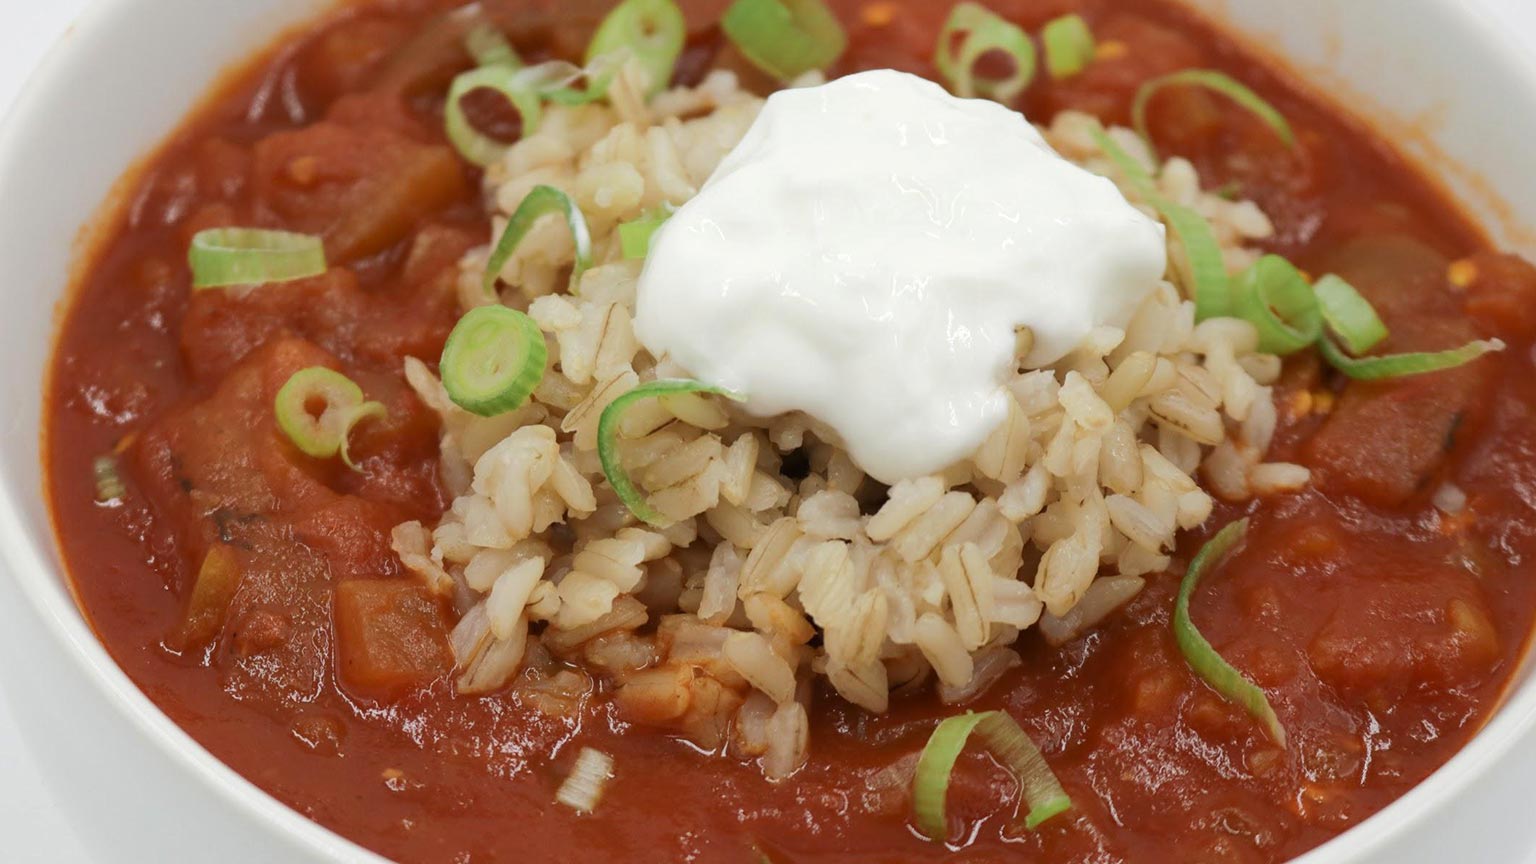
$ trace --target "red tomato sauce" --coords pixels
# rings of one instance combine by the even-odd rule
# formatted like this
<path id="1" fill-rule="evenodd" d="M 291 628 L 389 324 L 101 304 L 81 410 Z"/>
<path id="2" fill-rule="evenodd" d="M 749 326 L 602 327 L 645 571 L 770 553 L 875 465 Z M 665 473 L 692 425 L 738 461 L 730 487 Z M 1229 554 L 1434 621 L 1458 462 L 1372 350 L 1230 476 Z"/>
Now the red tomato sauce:
<path id="1" fill-rule="evenodd" d="M 214 96 L 157 154 L 76 295 L 59 338 L 46 430 L 48 479 L 61 543 L 83 608 L 112 655 L 157 705 L 221 760 L 309 818 L 388 856 L 410 862 L 553 861 L 834 862 L 942 860 L 948 853 L 910 828 L 908 791 L 881 770 L 915 755 L 946 708 L 926 693 L 895 698 L 889 715 L 874 717 L 830 697 L 815 700 L 810 764 L 788 782 L 770 785 L 755 768 L 618 720 L 601 691 L 582 695 L 570 719 L 552 719 L 529 691 L 475 698 L 454 694 L 444 644 L 408 635 L 447 626 L 447 611 L 409 589 L 387 538 L 402 519 L 436 520 L 448 500 L 436 477 L 437 423 L 399 375 L 403 356 L 436 357 L 458 313 L 454 285 L 459 255 L 489 238 L 473 172 L 440 134 L 443 92 L 469 59 L 419 38 L 447 2 L 383 0 L 351 6 L 277 46 Z M 1290 361 L 1278 394 L 1281 420 L 1275 455 L 1313 468 L 1312 489 L 1243 506 L 1254 521 L 1245 547 L 1204 581 L 1192 613 L 1214 647 L 1267 691 L 1291 737 L 1285 751 L 1187 669 L 1169 627 L 1181 563 L 1100 629 L 1057 649 L 1026 633 L 1023 665 L 973 707 L 1007 709 L 1040 744 L 1076 807 L 1030 835 L 1008 829 L 1011 781 L 984 756 L 963 755 L 951 795 L 969 862 L 1281 862 L 1360 822 L 1426 777 L 1472 737 L 1494 708 L 1526 645 L 1536 596 L 1536 376 L 1530 366 L 1536 270 L 1492 251 L 1458 210 L 1369 129 L 1338 113 L 1177 6 L 1160 0 L 991 0 L 990 7 L 1032 31 L 1069 10 L 1086 16 L 1102 47 L 1083 75 L 1058 84 L 1041 75 L 1021 104 L 1038 123 L 1069 107 L 1125 124 L 1135 89 L 1151 77 L 1189 67 L 1221 68 L 1251 85 L 1289 117 L 1301 142 L 1294 152 L 1232 103 L 1199 90 L 1168 91 L 1152 109 L 1152 134 L 1166 153 L 1190 157 L 1208 188 L 1227 185 L 1262 204 L 1279 229 L 1270 247 L 1313 273 L 1340 272 L 1371 298 L 1394 331 L 1388 350 L 1432 349 L 1497 334 L 1512 348 L 1448 374 L 1351 387 L 1307 357 Z M 298 461 L 270 419 L 271 396 L 294 369 L 332 362 L 390 408 L 390 420 L 361 427 L 353 449 L 365 473 Z M 322 233 L 334 264 L 327 276 L 243 292 L 191 291 L 185 250 L 197 229 L 233 223 Z M 835 1 L 852 41 L 836 72 L 886 66 L 933 75 L 929 57 L 949 4 Z M 608 2 L 514 1 L 512 37 L 530 55 L 577 56 Z M 552 802 L 579 738 L 621 766 L 597 813 L 581 817 Z M 714 26 L 726 2 L 686 2 L 692 30 L 678 77 L 695 80 L 711 65 L 747 70 Z M 94 500 L 93 459 L 118 452 L 129 492 L 117 505 Z M 211 577 L 195 597 L 199 564 L 216 548 L 245 570 L 234 603 Z M 371 666 L 335 645 L 365 631 L 394 661 Z M 1466 492 L 1466 510 L 1446 516 L 1430 500 L 1447 482 Z M 483 125 L 506 123 L 485 105 Z M 1226 506 L 1209 527 L 1241 514 Z"/>

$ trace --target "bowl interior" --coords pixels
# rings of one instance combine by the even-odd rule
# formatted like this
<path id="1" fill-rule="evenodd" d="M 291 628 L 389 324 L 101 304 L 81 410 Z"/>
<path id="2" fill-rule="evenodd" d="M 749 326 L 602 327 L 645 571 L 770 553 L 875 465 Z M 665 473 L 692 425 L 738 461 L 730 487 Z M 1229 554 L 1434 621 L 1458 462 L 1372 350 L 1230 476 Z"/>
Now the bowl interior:
<path id="1" fill-rule="evenodd" d="M 0 263 L 8 277 L 0 286 L 7 312 L 0 320 L 0 492 L 0 550 L 7 603 L 32 616 L 73 661 L 74 673 L 104 694 L 149 746 L 175 752 L 188 772 L 280 831 L 304 838 L 298 845 L 312 856 L 356 860 L 363 854 L 278 806 L 195 747 L 136 690 L 96 642 L 71 598 L 55 549 L 43 491 L 39 440 L 42 388 L 65 285 L 92 237 L 80 228 L 121 202 L 102 199 L 123 175 L 194 107 L 223 68 L 270 42 L 280 31 L 329 5 L 325 0 L 101 0 L 54 50 L 0 132 Z M 1192 0 L 1297 66 L 1306 77 L 1373 121 L 1462 200 L 1501 244 L 1532 255 L 1536 249 L 1536 166 L 1526 158 L 1536 134 L 1536 60 L 1523 56 L 1458 0 L 1290 0 Z M 1403 829 L 1468 784 L 1529 731 L 1536 716 L 1536 681 L 1523 673 L 1498 716 L 1477 740 L 1442 772 L 1381 815 L 1308 857 L 1307 861 L 1376 861 L 1394 845 L 1399 861 L 1466 860 L 1465 831 L 1448 856 L 1424 857 L 1431 846 L 1402 846 Z"/>

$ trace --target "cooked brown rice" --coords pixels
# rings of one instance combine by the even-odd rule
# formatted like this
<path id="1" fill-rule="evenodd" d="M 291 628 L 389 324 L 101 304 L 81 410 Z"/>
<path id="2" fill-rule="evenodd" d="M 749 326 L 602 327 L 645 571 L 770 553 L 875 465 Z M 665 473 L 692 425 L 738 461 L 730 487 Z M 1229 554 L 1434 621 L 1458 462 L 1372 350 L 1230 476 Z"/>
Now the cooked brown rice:
<path id="1" fill-rule="evenodd" d="M 463 614 L 452 638 L 463 693 L 490 693 L 508 685 L 534 653 L 568 659 L 611 682 L 622 716 L 760 761 L 768 777 L 786 777 L 805 761 L 812 680 L 820 676 L 842 697 L 872 712 L 886 711 L 890 690 L 933 680 L 946 703 L 969 701 L 1021 661 L 1009 646 L 1032 625 L 1057 644 L 1104 620 L 1142 589 L 1144 576 L 1167 569 L 1178 533 L 1206 521 L 1216 496 L 1238 499 L 1299 488 L 1309 481 L 1305 467 L 1262 462 L 1276 424 L 1271 388 L 1281 369 L 1277 357 L 1258 353 L 1253 325 L 1230 318 L 1194 324 L 1193 306 L 1167 281 L 1123 331 L 1102 327 L 1069 357 L 1047 369 L 1020 368 L 1008 383 L 1008 416 L 972 458 L 936 474 L 883 488 L 866 478 L 825 427 L 806 417 L 751 418 L 713 397 L 680 394 L 638 404 L 623 417 L 622 460 L 670 525 L 660 530 L 637 524 L 606 484 L 595 450 L 597 421 L 605 405 L 643 381 L 688 373 L 644 352 L 631 327 L 640 262 L 623 260 L 614 233 L 618 223 L 691 198 L 751 123 L 763 102 L 718 71 L 696 88 L 673 90 L 645 104 L 620 81 L 612 104 L 552 106 L 542 126 L 486 173 L 486 193 L 497 230 L 535 184 L 550 184 L 574 196 L 590 223 L 596 265 L 567 286 L 575 250 L 557 219 L 538 226 L 503 270 L 502 303 L 528 311 L 550 339 L 550 365 L 531 403 L 508 415 L 484 419 L 454 407 L 426 363 L 407 362 L 409 382 L 442 418 L 442 477 L 457 498 L 437 526 L 400 525 L 393 541 L 404 563 Z M 1273 232 L 1260 208 L 1202 192 L 1192 165 L 1173 158 L 1157 172 L 1160 192 L 1209 218 L 1233 271 L 1256 259 L 1246 244 Z M 1069 111 L 1043 131 L 1063 156 L 1119 181 L 1090 134 L 1092 119 Z M 486 249 L 464 260 L 463 305 L 488 302 L 478 290 Z M 1150 170 L 1153 162 L 1137 136 L 1119 128 L 1110 134 Z M 783 471 L 791 452 L 810 469 L 798 480 Z"/>

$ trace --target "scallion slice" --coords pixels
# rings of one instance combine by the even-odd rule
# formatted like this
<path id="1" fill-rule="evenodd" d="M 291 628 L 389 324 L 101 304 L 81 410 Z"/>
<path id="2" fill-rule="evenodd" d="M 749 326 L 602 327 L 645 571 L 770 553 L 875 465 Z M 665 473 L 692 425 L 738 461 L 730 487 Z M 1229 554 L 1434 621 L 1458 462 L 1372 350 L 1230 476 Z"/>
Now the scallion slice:
<path id="1" fill-rule="evenodd" d="M 483 287 L 487 295 L 494 297 L 496 292 L 496 282 L 502 270 L 526 235 L 541 218 L 550 215 L 562 215 L 571 233 L 575 251 L 575 259 L 571 281 L 572 286 L 579 284 L 580 275 L 591 265 L 592 258 L 590 233 L 583 214 L 573 200 L 563 191 L 547 185 L 539 185 L 529 192 L 510 217 L 490 256 L 482 281 Z"/>
<path id="2" fill-rule="evenodd" d="M 512 411 L 524 404 L 542 380 L 548 356 L 546 340 L 538 325 L 525 314 L 499 304 L 474 308 L 457 322 L 447 341 L 441 358 L 440 371 L 444 387 L 453 402 L 471 413 L 488 417 Z"/>
<path id="3" fill-rule="evenodd" d="M 361 388 L 343 374 L 325 367 L 315 366 L 295 372 L 279 391 L 275 399 L 274 414 L 279 427 L 294 445 L 307 455 L 322 459 L 339 455 L 347 466 L 356 469 L 349 450 L 349 436 L 354 427 L 364 419 L 387 417 L 387 410 L 382 403 L 367 401 Z"/>
<path id="4" fill-rule="evenodd" d="M 1388 330 L 1370 303 L 1351 285 L 1340 277 L 1330 274 L 1318 280 L 1313 287 L 1324 321 L 1351 354 L 1363 355 L 1388 337 Z"/>
<path id="5" fill-rule="evenodd" d="M 782 81 L 789 81 L 809 71 L 827 68 L 839 58 L 847 46 L 846 33 L 834 13 L 820 0 L 735 0 L 721 20 L 721 29 L 748 60 L 767 73 Z"/>
<path id="6" fill-rule="evenodd" d="M 1010 102 L 1027 89 L 1035 74 L 1037 55 L 1032 39 L 1021 28 L 975 2 L 962 2 L 955 6 L 941 31 L 935 54 L 935 65 L 954 93 L 962 98 L 985 97 L 1004 103 Z M 979 76 L 975 68 L 982 57 L 994 51 L 1006 52 L 1014 64 L 1013 74 L 1003 79 L 986 79 Z"/>
<path id="7" fill-rule="evenodd" d="M 1183 86 L 1197 86 L 1222 94 L 1250 112 L 1269 127 L 1290 149 L 1296 147 L 1296 139 L 1290 124 L 1280 112 L 1247 86 L 1220 71 L 1201 69 L 1188 69 L 1151 80 L 1141 86 L 1133 100 L 1132 113 L 1134 128 L 1151 145 L 1148 121 L 1148 109 L 1153 98 L 1165 88 Z"/>
<path id="8" fill-rule="evenodd" d="M 96 502 L 105 504 L 116 502 L 125 496 L 126 488 L 120 474 L 117 457 L 111 455 L 105 455 L 96 458 L 93 462 L 93 473 L 96 489 Z"/>
<path id="9" fill-rule="evenodd" d="M 1436 352 L 1416 352 L 1367 357 L 1350 357 L 1328 338 L 1318 339 L 1317 345 L 1325 360 L 1349 378 L 1356 380 L 1381 380 L 1399 378 L 1447 370 L 1467 364 L 1487 354 L 1504 350 L 1507 345 L 1500 339 L 1476 340 L 1458 348 Z"/>
<path id="10" fill-rule="evenodd" d="M 1046 67 L 1052 79 L 1061 80 L 1075 76 L 1084 70 L 1092 60 L 1096 46 L 1095 39 L 1087 23 L 1079 14 L 1068 14 L 1048 22 L 1041 31 L 1041 39 L 1044 49 Z"/>
<path id="11" fill-rule="evenodd" d="M 1028 807 L 1024 823 L 1029 830 L 1070 808 L 1071 801 L 1038 748 L 1013 718 L 1000 710 L 978 713 L 968 713 L 946 719 L 937 726 L 919 757 L 914 778 L 913 803 L 917 826 L 930 839 L 942 842 L 950 836 L 946 809 L 947 793 L 955 763 L 973 732 L 979 736 L 983 745 L 999 763 L 1011 773 L 1019 783 Z"/>
<path id="12" fill-rule="evenodd" d="M 1195 300 L 1197 320 L 1231 315 L 1233 308 L 1232 287 L 1221 248 L 1208 222 L 1196 212 L 1161 195 L 1151 174 L 1116 142 L 1101 126 L 1095 125 L 1089 129 L 1099 147 L 1143 197 L 1158 213 L 1184 250 L 1190 283 L 1186 288 Z"/>
<path id="13" fill-rule="evenodd" d="M 193 289 L 200 289 L 285 282 L 317 276 L 327 272 L 327 263 L 323 243 L 319 237 L 286 231 L 246 228 L 215 228 L 197 232 L 192 239 L 188 257 L 193 276 Z"/>
<path id="14" fill-rule="evenodd" d="M 647 95 L 653 95 L 668 85 L 686 40 L 687 28 L 683 13 L 674 0 L 625 0 L 612 10 L 599 26 L 587 48 L 586 61 L 590 65 L 601 56 L 619 55 L 636 58 L 647 74 Z"/>
<path id="15" fill-rule="evenodd" d="M 1191 620 L 1189 606 L 1191 597 L 1207 572 L 1215 567 L 1243 538 L 1248 526 L 1248 519 L 1243 519 L 1227 525 L 1200 549 L 1189 565 L 1178 592 L 1173 619 L 1173 628 L 1176 641 L 1187 662 L 1200 678 L 1225 698 L 1239 705 L 1263 725 L 1268 734 L 1282 748 L 1286 748 L 1286 733 L 1263 691 L 1223 658 L 1203 636 Z"/>
<path id="16" fill-rule="evenodd" d="M 607 98 L 613 81 L 629 56 L 627 52 L 617 52 L 598 56 L 584 68 L 562 61 L 550 61 L 537 68 L 545 69 L 545 81 L 538 84 L 535 88 L 546 101 L 569 106 L 585 105 Z M 574 83 L 585 78 L 585 86 L 577 88 Z"/>
<path id="17" fill-rule="evenodd" d="M 523 64 L 514 47 L 500 30 L 487 23 L 481 23 L 472 27 L 465 35 L 464 43 L 466 49 L 479 67 L 498 66 L 519 70 Z"/>
<path id="18" fill-rule="evenodd" d="M 617 229 L 623 256 L 627 259 L 643 259 L 648 256 L 651 240 L 655 233 L 672 215 L 670 208 L 664 208 L 631 221 L 620 224 Z"/>
<path id="19" fill-rule="evenodd" d="M 495 163 L 507 149 L 507 145 L 480 132 L 469 121 L 462 108 L 461 99 L 469 93 L 481 89 L 489 89 L 501 94 L 517 111 L 522 121 L 524 135 L 532 134 L 542 117 L 540 94 L 529 74 L 530 70 L 496 64 L 481 67 L 459 74 L 451 84 L 445 105 L 445 130 L 450 142 L 464 159 L 480 167 L 487 167 Z"/>
<path id="20" fill-rule="evenodd" d="M 1234 314 L 1252 323 L 1259 333 L 1259 350 L 1265 353 L 1287 355 L 1311 346 L 1322 333 L 1322 318 L 1317 298 L 1303 274 L 1286 259 L 1270 254 L 1261 258 L 1236 278 L 1233 291 Z"/>
<path id="21" fill-rule="evenodd" d="M 674 394 L 691 393 L 704 393 L 718 395 L 740 402 L 743 397 L 726 389 L 687 379 L 660 379 L 643 384 L 618 397 L 605 408 L 599 420 L 597 439 L 597 449 L 604 473 L 617 496 L 636 517 L 653 526 L 664 527 L 669 523 L 666 517 L 649 505 L 645 496 L 629 477 L 622 464 L 618 444 L 619 429 L 623 415 L 628 407 L 641 400 Z"/>

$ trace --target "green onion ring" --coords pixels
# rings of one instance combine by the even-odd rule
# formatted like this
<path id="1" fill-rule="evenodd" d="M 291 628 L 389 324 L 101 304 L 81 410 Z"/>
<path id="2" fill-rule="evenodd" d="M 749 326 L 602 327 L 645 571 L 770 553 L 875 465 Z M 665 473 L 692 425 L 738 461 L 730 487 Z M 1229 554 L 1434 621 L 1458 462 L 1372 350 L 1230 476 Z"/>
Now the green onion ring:
<path id="1" fill-rule="evenodd" d="M 96 489 L 96 502 L 104 504 L 113 503 L 122 499 L 126 493 L 126 488 L 121 476 L 117 458 L 113 455 L 102 455 L 93 460 L 93 473 Z"/>
<path id="2" fill-rule="evenodd" d="M 470 92 L 479 89 L 491 89 L 501 94 L 515 108 L 522 120 L 524 136 L 529 135 L 536 129 L 542 117 L 542 109 L 538 91 L 531 82 L 528 69 L 518 69 L 503 65 L 489 65 L 461 73 L 451 84 L 445 105 L 445 130 L 450 142 L 464 159 L 482 168 L 487 167 L 498 161 L 507 148 L 505 144 L 483 134 L 470 123 L 463 110 L 460 100 Z"/>
<path id="3" fill-rule="evenodd" d="M 1500 339 L 1476 340 L 1454 349 L 1436 352 L 1417 352 L 1357 358 L 1350 357 L 1325 336 L 1317 341 L 1320 352 L 1330 365 L 1351 379 L 1366 381 L 1393 379 L 1447 370 L 1467 364 L 1487 354 L 1504 350 L 1507 345 Z"/>
<path id="4" fill-rule="evenodd" d="M 670 83 L 676 62 L 684 47 L 687 31 L 685 16 L 674 0 L 624 0 L 613 9 L 598 27 L 587 49 L 586 62 L 590 66 L 602 55 L 625 54 L 638 60 L 647 75 L 646 95 L 654 95 Z"/>
<path id="5" fill-rule="evenodd" d="M 322 459 L 340 455 L 347 467 L 357 470 L 348 450 L 351 430 L 364 419 L 387 417 L 387 409 L 381 403 L 365 401 L 363 390 L 345 375 L 326 367 L 314 366 L 295 372 L 278 392 L 274 402 L 274 414 L 279 428 L 300 451 L 312 457 Z M 318 399 L 324 404 L 318 416 L 311 410 L 311 404 Z"/>
<path id="6" fill-rule="evenodd" d="M 516 410 L 525 403 L 542 380 L 548 358 L 548 349 L 544 335 L 536 323 L 523 313 L 498 304 L 474 308 L 457 322 L 446 343 L 440 360 L 440 374 L 445 390 L 456 405 L 476 415 L 490 417 Z"/>
<path id="7" fill-rule="evenodd" d="M 547 70 L 547 82 L 535 87 L 543 99 L 558 104 L 572 106 L 589 104 L 607 98 L 613 81 L 630 55 L 625 49 L 596 57 L 585 68 L 561 61 L 550 61 L 540 65 Z M 584 78 L 587 82 L 581 89 L 571 86 L 574 82 Z"/>
<path id="8" fill-rule="evenodd" d="M 1388 337 L 1389 331 L 1370 303 L 1351 285 L 1339 276 L 1330 274 L 1318 280 L 1313 287 L 1324 321 L 1351 354 L 1358 355 L 1366 353 Z"/>
<path id="9" fill-rule="evenodd" d="M 1081 73 L 1089 64 L 1093 58 L 1096 46 L 1094 37 L 1088 24 L 1079 14 L 1068 14 L 1048 22 L 1041 31 L 1040 38 L 1044 47 L 1045 65 L 1051 77 L 1056 80 L 1063 80 Z"/>
<path id="10" fill-rule="evenodd" d="M 208 229 L 195 233 L 190 244 L 188 259 L 193 276 L 192 286 L 195 290 L 233 286 L 287 282 L 322 275 L 328 268 L 322 239 L 316 236 L 285 231 L 233 227 Z"/>
<path id="11" fill-rule="evenodd" d="M 913 781 L 913 802 L 916 824 L 924 835 L 941 843 L 950 835 L 946 809 L 947 792 L 956 761 L 974 731 L 980 737 L 983 745 L 999 763 L 1011 773 L 1019 783 L 1029 808 L 1023 823 L 1028 830 L 1071 808 L 1071 801 L 1037 747 L 1014 719 L 1000 710 L 951 716 L 938 724 L 920 755 Z"/>
<path id="12" fill-rule="evenodd" d="M 619 429 L 625 409 L 640 400 L 674 394 L 701 393 L 717 395 L 736 401 L 742 401 L 743 397 L 726 389 L 687 379 L 660 379 L 643 384 L 621 395 L 608 405 L 600 416 L 597 435 L 597 449 L 604 473 L 617 496 L 636 517 L 648 524 L 658 527 L 666 527 L 669 523 L 663 515 L 650 506 L 645 496 L 629 477 L 623 467 L 618 446 Z"/>
<path id="13" fill-rule="evenodd" d="M 1203 636 L 1192 622 L 1189 609 L 1191 596 L 1209 570 L 1214 568 L 1243 538 L 1248 526 L 1248 519 L 1242 519 L 1227 525 L 1201 548 L 1189 565 L 1178 592 L 1173 619 L 1173 630 L 1179 649 L 1194 672 L 1219 694 L 1240 706 L 1261 723 L 1269 735 L 1282 749 L 1286 748 L 1286 733 L 1264 692 L 1224 659 Z"/>
<path id="14" fill-rule="evenodd" d="M 575 250 L 575 260 L 570 282 L 572 286 L 578 285 L 580 277 L 592 262 L 590 233 L 583 214 L 573 200 L 563 191 L 547 185 L 539 185 L 529 192 L 510 217 L 490 256 L 481 283 L 487 296 L 496 297 L 496 283 L 502 270 L 526 235 L 542 217 L 556 214 L 563 215 L 572 237 Z"/>
<path id="15" fill-rule="evenodd" d="M 648 256 L 652 238 L 655 233 L 672 215 L 671 208 L 664 208 L 618 226 L 618 234 L 623 257 L 630 260 L 643 259 Z"/>
<path id="16" fill-rule="evenodd" d="M 782 81 L 789 81 L 807 72 L 830 67 L 847 48 L 847 36 L 836 16 L 821 0 L 735 0 L 720 22 L 721 29 L 746 59 L 765 72 Z"/>
<path id="17" fill-rule="evenodd" d="M 500 30 L 487 23 L 475 24 L 465 35 L 464 41 L 465 48 L 479 67 L 498 66 L 514 69 L 522 68 L 523 64 L 514 47 Z"/>
<path id="18" fill-rule="evenodd" d="M 1223 72 L 1204 69 L 1189 69 L 1156 78 L 1143 84 L 1135 96 L 1132 108 L 1133 125 L 1137 132 L 1151 145 L 1147 115 L 1150 103 L 1157 94 L 1168 87 L 1195 86 L 1204 88 L 1226 96 L 1251 113 L 1272 130 L 1291 150 L 1297 146 L 1295 135 L 1289 123 L 1281 113 L 1251 89 Z"/>
<path id="19" fill-rule="evenodd" d="M 1234 314 L 1252 323 L 1259 333 L 1259 351 L 1266 353 L 1287 355 L 1311 346 L 1322 333 L 1322 317 L 1316 295 L 1303 274 L 1285 258 L 1271 254 L 1262 257 L 1234 280 Z"/>
<path id="20" fill-rule="evenodd" d="M 1185 287 L 1195 300 L 1197 320 L 1233 315 L 1232 287 L 1221 248 L 1208 222 L 1197 213 L 1168 199 L 1159 193 L 1150 172 L 1132 157 L 1099 125 L 1095 124 L 1089 131 L 1098 146 L 1126 177 L 1128 181 L 1159 214 L 1183 249 L 1188 264 L 1190 285 Z"/>
<path id="21" fill-rule="evenodd" d="M 940 33 L 934 60 L 936 67 L 956 95 L 963 98 L 982 96 L 1003 103 L 1010 102 L 1027 89 L 1034 77 L 1037 60 L 1036 50 L 1031 39 L 1021 28 L 974 2 L 963 2 L 955 6 Z M 978 79 L 973 68 L 983 56 L 992 51 L 1004 51 L 1015 63 L 1014 75 L 995 81 Z M 964 33 L 957 55 L 954 46 L 955 36 Z"/>

